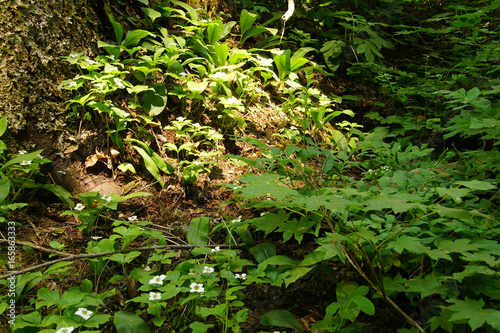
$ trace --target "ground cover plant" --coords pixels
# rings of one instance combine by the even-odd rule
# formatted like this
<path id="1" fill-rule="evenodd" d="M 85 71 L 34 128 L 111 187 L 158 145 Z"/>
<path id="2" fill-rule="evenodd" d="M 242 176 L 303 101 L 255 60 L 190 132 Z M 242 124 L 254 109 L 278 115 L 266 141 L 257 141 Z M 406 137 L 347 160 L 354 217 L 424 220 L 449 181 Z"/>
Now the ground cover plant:
<path id="1" fill-rule="evenodd" d="M 261 1 L 236 1 L 238 12 L 231 15 L 198 9 L 182 1 L 140 1 L 129 2 L 137 15 L 122 16 L 120 10 L 108 16 L 115 40 L 97 42 L 98 55 L 71 53 L 63 57 L 79 74 L 61 82 L 60 89 L 68 93 L 67 116 L 76 126 L 103 130 L 107 138 L 85 162 L 88 168 L 101 163 L 115 175 L 147 179 L 151 190 L 127 194 L 90 192 L 73 194 L 44 180 L 38 165 L 51 162 L 38 151 L 19 151 L 0 140 L 0 206 L 4 253 L 0 313 L 14 332 L 382 332 L 495 332 L 500 330 L 499 234 L 500 230 L 499 186 L 500 56 L 497 30 L 499 1 L 474 1 L 469 3 L 413 1 L 296 1 L 293 17 L 282 23 L 285 5 Z M 21 241 L 15 214 L 28 213 L 35 191 L 51 191 L 59 201 L 58 215 L 78 222 L 71 226 L 80 242 L 47 241 L 46 248 Z M 202 208 L 188 217 L 174 235 L 161 220 L 145 220 L 136 206 L 169 190 L 175 182 L 183 188 L 185 201 Z M 16 271 L 11 255 L 15 248 L 29 253 L 35 250 L 49 253 L 41 263 Z M 216 181 L 226 194 L 212 207 L 199 199 L 203 182 Z M 226 183 L 220 172 L 240 175 Z M 7 120 L 1 119 L 0 136 L 8 131 Z M 231 170 L 219 168 L 227 162 Z M 116 0 L 117 9 L 126 4 Z"/>

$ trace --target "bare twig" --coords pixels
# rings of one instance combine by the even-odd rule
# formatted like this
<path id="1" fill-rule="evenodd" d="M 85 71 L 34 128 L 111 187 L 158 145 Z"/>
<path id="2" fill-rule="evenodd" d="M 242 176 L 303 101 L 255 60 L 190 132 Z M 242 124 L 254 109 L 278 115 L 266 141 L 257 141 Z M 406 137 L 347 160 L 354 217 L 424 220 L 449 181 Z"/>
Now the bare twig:
<path id="1" fill-rule="evenodd" d="M 42 247 L 32 244 L 20 241 L 16 241 L 15 243 L 19 245 L 27 246 L 40 251 L 56 254 L 64 256 L 71 256 L 71 254 L 65 253 L 58 251 Z M 9 241 L 5 239 L 0 239 L 0 243 L 8 243 Z"/>
<path id="2" fill-rule="evenodd" d="M 117 251 L 94 253 L 83 254 L 77 255 L 72 255 L 62 258 L 57 259 L 38 265 L 27 268 L 20 271 L 16 271 L 0 276 L 0 280 L 10 277 L 26 273 L 40 269 L 45 267 L 50 266 L 56 263 L 66 261 L 72 261 L 78 259 L 99 258 L 97 257 L 109 256 L 118 253 L 128 253 L 134 251 L 147 251 L 161 249 L 169 249 L 173 250 L 178 249 L 182 249 L 187 250 L 199 247 L 203 247 L 214 248 L 217 246 L 221 248 L 229 248 L 230 246 L 226 245 L 155 245 L 157 246 L 152 246 L 137 248 L 131 248 Z M 232 248 L 236 248 L 239 246 L 231 246 Z"/>

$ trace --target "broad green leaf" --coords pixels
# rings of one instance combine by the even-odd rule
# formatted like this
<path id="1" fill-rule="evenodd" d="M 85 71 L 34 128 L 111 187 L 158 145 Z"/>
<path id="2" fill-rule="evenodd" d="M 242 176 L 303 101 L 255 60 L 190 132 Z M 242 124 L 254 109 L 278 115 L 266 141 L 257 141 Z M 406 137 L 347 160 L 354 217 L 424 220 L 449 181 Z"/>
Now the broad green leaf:
<path id="1" fill-rule="evenodd" d="M 140 41 L 142 39 L 150 35 L 148 31 L 140 29 L 136 29 L 138 30 L 132 30 L 128 32 L 122 44 L 122 45 L 127 48 L 132 47 L 138 46 L 137 45 Z"/>
<path id="2" fill-rule="evenodd" d="M 257 14 L 251 13 L 250 13 L 245 9 L 241 12 L 240 19 L 240 25 L 241 35 L 244 36 L 247 30 L 253 25 L 257 18 Z M 240 42 L 241 43 L 244 41 Z"/>
<path id="3" fill-rule="evenodd" d="M 141 10 L 150 18 L 152 22 L 156 21 L 154 20 L 161 17 L 161 13 L 153 9 L 145 7 L 141 7 Z"/>
<path id="4" fill-rule="evenodd" d="M 280 310 L 274 310 L 266 313 L 261 317 L 260 322 L 263 326 L 272 326 L 285 327 L 290 328 L 302 333 L 304 332 L 300 324 L 293 314 L 287 310 L 278 309 Z"/>
<path id="5" fill-rule="evenodd" d="M 417 254 L 421 254 L 426 252 L 427 247 L 423 245 L 420 239 L 410 236 L 402 235 L 393 240 L 389 241 L 386 246 L 388 249 L 392 249 L 400 254 L 405 250 L 411 253 Z"/>
<path id="6" fill-rule="evenodd" d="M 149 89 L 145 92 L 144 97 L 144 103 L 143 108 L 146 113 L 150 116 L 155 116 L 161 113 L 165 109 L 168 99 L 167 95 L 166 86 L 163 82 L 162 84 L 151 83 L 147 85 Z"/>
<path id="7" fill-rule="evenodd" d="M 497 186 L 496 186 L 489 182 L 485 181 L 471 180 L 473 181 L 459 181 L 454 183 L 460 185 L 461 185 L 471 189 L 472 190 L 492 190 L 497 189 Z"/>
<path id="8" fill-rule="evenodd" d="M 113 27 L 115 35 L 117 42 L 117 44 L 121 44 L 122 43 L 123 33 L 123 28 L 121 24 L 116 22 L 113 15 L 109 14 L 108 13 L 108 17 Z"/>
<path id="9" fill-rule="evenodd" d="M 190 245 L 208 245 L 208 240 L 210 221 L 210 217 L 199 217 L 191 220 L 190 226 L 186 236 L 187 240 Z"/>
<path id="10" fill-rule="evenodd" d="M 200 82 L 197 82 L 190 80 L 187 82 L 188 89 L 193 93 L 197 95 L 201 95 L 205 90 L 207 87 L 209 82 L 208 80 L 204 80 Z"/>
<path id="11" fill-rule="evenodd" d="M 128 312 L 122 311 L 117 311 L 114 315 L 113 323 L 118 333 L 139 333 L 137 332 L 145 333 L 149 333 L 150 331 L 148 326 L 144 320 L 138 316 L 134 314 Z"/>
<path id="12" fill-rule="evenodd" d="M 460 188 L 449 188 L 438 187 L 436 190 L 439 196 L 443 197 L 447 196 L 453 198 L 454 202 L 458 204 L 462 202 L 461 198 L 467 196 L 471 191 L 470 189 Z"/>
<path id="13" fill-rule="evenodd" d="M 195 9 L 189 5 L 183 2 L 176 0 L 170 0 L 170 2 L 183 8 L 187 11 L 191 19 L 191 20 L 195 21 L 198 20 L 198 17 L 197 13 Z"/>
<path id="14" fill-rule="evenodd" d="M 159 183 L 163 188 L 163 184 L 164 185 L 161 179 L 160 179 L 158 167 L 151 157 L 145 150 L 140 147 L 133 145 L 132 144 L 132 148 L 133 148 L 140 154 L 144 161 L 146 168 L 150 173 Z"/>
<path id="15" fill-rule="evenodd" d="M 0 203 L 3 203 L 5 199 L 6 199 L 10 192 L 10 182 L 7 176 L 0 172 Z"/>
<path id="16" fill-rule="evenodd" d="M 270 258 L 276 255 L 276 250 L 274 245 L 270 243 L 262 243 L 250 248 L 250 251 L 258 263 L 261 263 Z"/>
<path id="17" fill-rule="evenodd" d="M 373 303 L 367 298 L 363 296 L 358 295 L 354 297 L 353 296 L 352 300 L 354 303 L 358 305 L 361 310 L 365 313 L 369 315 L 374 315 L 375 313 L 375 307 Z"/>
<path id="18" fill-rule="evenodd" d="M 193 322 L 188 326 L 192 329 L 192 333 L 206 333 L 208 329 L 209 329 L 215 325 L 213 324 L 207 324 L 196 321 L 197 322 Z"/>
<path id="19" fill-rule="evenodd" d="M 7 128 L 7 119 L 5 118 L 1 118 L 0 121 L 0 138 L 4 134 Z"/>
<path id="20" fill-rule="evenodd" d="M 455 299 L 450 301 L 455 303 L 444 309 L 455 312 L 450 316 L 450 322 L 465 320 L 467 320 L 469 325 L 473 331 L 484 325 L 486 323 L 498 328 L 500 325 L 500 311 L 493 309 L 483 309 L 485 303 L 481 298 L 477 300 L 469 299 L 466 296 L 464 300 Z"/>

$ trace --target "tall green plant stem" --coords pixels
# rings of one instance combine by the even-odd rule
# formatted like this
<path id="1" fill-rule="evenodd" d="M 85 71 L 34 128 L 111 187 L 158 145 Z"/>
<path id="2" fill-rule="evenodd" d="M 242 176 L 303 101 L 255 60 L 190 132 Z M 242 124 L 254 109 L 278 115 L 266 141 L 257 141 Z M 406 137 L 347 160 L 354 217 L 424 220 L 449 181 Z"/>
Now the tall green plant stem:
<path id="1" fill-rule="evenodd" d="M 420 333 L 425 333 L 425 330 L 414 320 L 410 317 L 395 303 L 381 292 L 376 285 L 361 269 L 353 260 L 343 246 L 339 244 L 342 251 L 345 256 L 353 267 L 369 284 L 374 291 L 382 296 L 383 299 L 388 303 L 400 314 L 404 317 L 406 321 L 416 328 Z"/>

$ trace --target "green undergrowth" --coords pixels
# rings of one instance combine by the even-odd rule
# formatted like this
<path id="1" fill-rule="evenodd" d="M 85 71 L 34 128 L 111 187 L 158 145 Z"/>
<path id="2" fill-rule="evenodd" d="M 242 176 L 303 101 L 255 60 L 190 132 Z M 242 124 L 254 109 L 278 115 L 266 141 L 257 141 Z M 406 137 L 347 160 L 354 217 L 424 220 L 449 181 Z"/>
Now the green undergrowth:
<path id="1" fill-rule="evenodd" d="M 497 30 L 499 1 L 477 1 L 469 5 L 443 1 L 440 8 L 420 1 L 339 1 L 332 5 L 303 2 L 283 30 L 279 14 L 265 1 L 244 1 L 237 21 L 208 15 L 180 1 L 142 2 L 141 17 L 127 33 L 117 17 L 109 16 L 116 40 L 97 43 L 103 53 L 95 57 L 72 53 L 64 58 L 80 72 L 60 85 L 72 95 L 68 100 L 68 118 L 90 125 L 105 124 L 108 140 L 102 152 L 119 151 L 117 169 L 124 173 L 141 171 L 162 187 L 167 176 L 194 186 L 202 173 L 210 173 L 221 159 L 236 161 L 254 170 L 226 187 L 235 194 L 232 203 L 242 214 L 213 220 L 202 215 L 190 221 L 185 238 L 188 245 L 170 245 L 154 223 L 132 216 L 113 218 L 121 203 L 133 197 L 150 195 L 142 192 L 123 197 L 92 192 L 72 196 L 61 189 L 30 181 L 38 163 L 47 162 L 38 151 L 7 159 L 8 147 L 1 141 L 0 190 L 2 220 L 6 226 L 12 211 L 23 208 L 26 188 L 51 190 L 69 206 L 62 215 L 76 217 L 87 244 L 79 257 L 71 257 L 72 249 L 53 240 L 51 259 L 44 267 L 2 281 L 5 287 L 0 313 L 9 320 L 11 303 L 17 310 L 13 332 L 159 332 L 253 332 L 254 327 L 305 332 L 375 332 L 386 331 L 411 332 L 495 332 L 500 330 L 500 282 L 499 278 L 500 244 L 499 172 L 500 164 L 499 47 Z M 318 281 L 329 281 L 309 322 L 304 321 L 306 310 L 293 304 L 268 311 L 256 319 L 252 315 L 259 300 L 256 290 L 271 288 L 285 294 L 305 290 Z M 284 116 L 271 137 L 257 139 L 252 109 L 281 112 Z M 339 96 L 325 89 L 325 81 L 338 77 L 377 92 L 370 97 L 367 90 Z M 261 153 L 257 158 L 227 153 L 229 140 L 245 141 Z M 63 283 L 72 273 L 75 260 L 84 261 L 92 273 L 77 277 L 74 286 Z M 156 137 L 166 131 L 174 135 L 160 145 Z M 279 251 L 285 247 L 301 249 L 288 254 Z M 7 123 L 0 121 L 0 135 L 6 131 Z M 225 239 L 224 244 L 215 244 L 214 239 Z M 383 318 L 388 311 L 395 317 Z"/>

